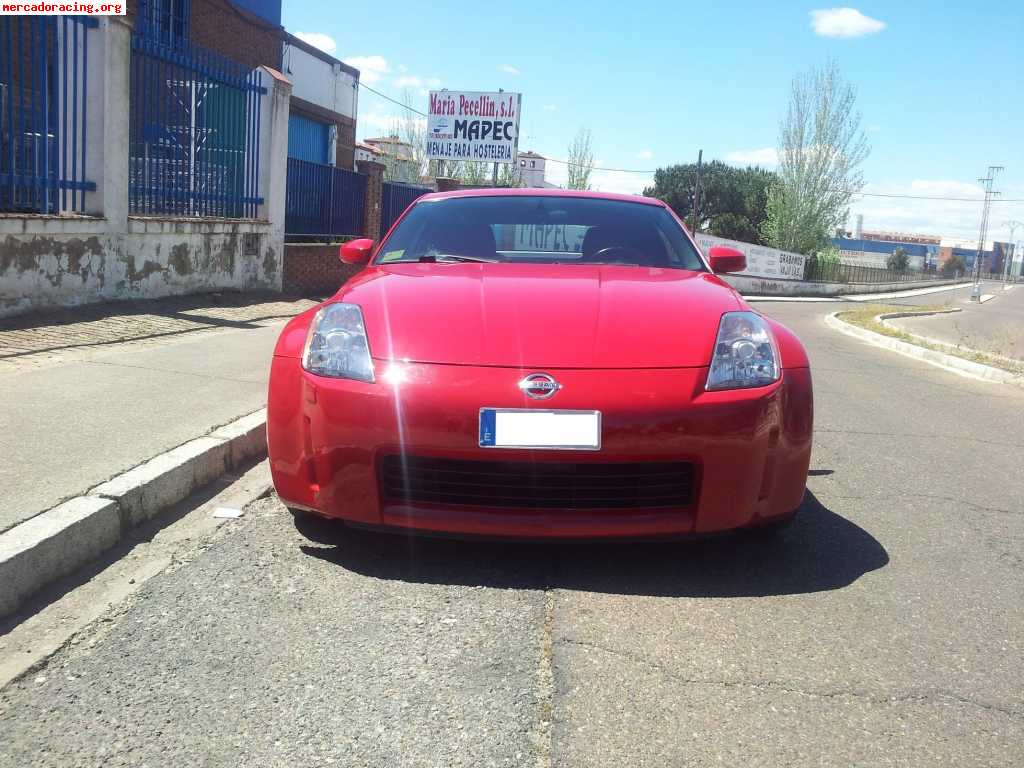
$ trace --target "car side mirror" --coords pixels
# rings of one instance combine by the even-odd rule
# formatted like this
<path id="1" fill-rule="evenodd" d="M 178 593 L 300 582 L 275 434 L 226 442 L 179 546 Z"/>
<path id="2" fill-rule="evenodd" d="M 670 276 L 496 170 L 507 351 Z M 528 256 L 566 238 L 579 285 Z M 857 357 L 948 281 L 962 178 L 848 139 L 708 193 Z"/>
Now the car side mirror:
<path id="1" fill-rule="evenodd" d="M 716 245 L 710 248 L 708 253 L 708 257 L 711 269 L 715 274 L 741 272 L 746 269 L 746 257 L 741 251 L 727 246 Z"/>
<path id="2" fill-rule="evenodd" d="M 361 264 L 365 264 L 369 261 L 372 251 L 374 243 L 373 239 L 361 238 L 345 242 L 341 247 L 339 253 L 339 258 L 343 263 L 356 265 Z"/>

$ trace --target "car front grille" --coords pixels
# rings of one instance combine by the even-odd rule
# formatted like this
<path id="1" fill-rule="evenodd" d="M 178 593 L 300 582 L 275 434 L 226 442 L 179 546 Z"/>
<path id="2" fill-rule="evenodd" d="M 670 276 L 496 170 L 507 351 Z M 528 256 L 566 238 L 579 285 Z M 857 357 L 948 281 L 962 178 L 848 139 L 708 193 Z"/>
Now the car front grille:
<path id="1" fill-rule="evenodd" d="M 693 491 L 693 464 L 686 462 L 601 463 L 568 463 L 456 460 L 437 458 L 393 455 L 382 458 L 381 466 L 381 486 L 384 499 L 389 502 L 424 503 L 504 508 L 579 509 L 603 509 L 685 507 L 691 503 Z"/>

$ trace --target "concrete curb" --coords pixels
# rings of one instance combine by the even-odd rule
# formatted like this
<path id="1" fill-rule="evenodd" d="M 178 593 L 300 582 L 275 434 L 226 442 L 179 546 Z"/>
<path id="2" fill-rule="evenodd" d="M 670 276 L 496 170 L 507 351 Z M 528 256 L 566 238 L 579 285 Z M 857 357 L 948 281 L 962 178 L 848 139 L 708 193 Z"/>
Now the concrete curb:
<path id="1" fill-rule="evenodd" d="M 836 295 L 778 295 L 741 293 L 745 301 L 806 302 L 861 302 L 868 303 L 880 301 L 890 298 L 902 298 L 961 289 L 970 285 L 970 281 L 950 284 L 944 282 L 942 285 L 912 289 L 900 289 L 883 293 L 865 294 L 849 294 L 840 293 Z"/>
<path id="2" fill-rule="evenodd" d="M 134 526 L 151 518 L 242 463 L 266 452 L 266 409 L 261 409 L 149 460 L 89 490 L 86 494 L 71 499 L 20 524 L 0 535 L 0 618 L 17 610 L 29 596 L 47 584 L 78 569 L 118 543 Z"/>
<path id="3" fill-rule="evenodd" d="M 876 346 L 908 356 L 962 376 L 991 383 L 1012 383 L 1024 381 L 1024 378 L 998 368 L 967 360 L 953 355 L 923 347 L 858 327 L 839 319 L 838 312 L 825 316 L 825 323 L 833 329 Z M 901 316 L 907 313 L 889 313 L 878 318 Z"/>
<path id="4" fill-rule="evenodd" d="M 949 308 L 951 309 L 938 310 L 930 312 L 902 312 L 884 313 L 876 317 L 884 325 L 897 331 L 908 335 L 921 342 L 935 346 L 952 350 L 958 347 L 952 343 L 917 333 L 913 333 L 908 330 L 888 321 L 908 317 L 921 317 L 962 312 L 961 308 Z M 979 352 L 991 358 L 1010 364 L 1020 364 L 1021 360 L 993 353 Z M 962 348 L 968 351 L 979 351 L 968 347 Z"/>
<path id="5" fill-rule="evenodd" d="M 936 286 L 876 293 L 872 294 L 846 294 L 842 296 L 842 300 L 855 302 L 872 303 L 882 301 L 886 299 L 907 298 L 911 297 L 958 290 L 971 285 L 970 280 Z"/>

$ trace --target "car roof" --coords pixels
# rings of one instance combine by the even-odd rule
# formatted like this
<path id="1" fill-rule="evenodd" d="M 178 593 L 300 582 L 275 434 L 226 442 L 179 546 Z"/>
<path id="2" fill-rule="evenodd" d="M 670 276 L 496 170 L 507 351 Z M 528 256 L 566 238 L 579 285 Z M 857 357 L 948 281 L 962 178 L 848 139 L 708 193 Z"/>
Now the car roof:
<path id="1" fill-rule="evenodd" d="M 418 201 L 449 199 L 468 197 L 505 197 L 532 196 L 612 200 L 644 204 L 655 206 L 665 207 L 664 203 L 660 200 L 643 196 L 593 191 L 571 190 L 556 188 L 489 188 L 485 187 L 444 192 L 429 193 L 420 197 Z"/>

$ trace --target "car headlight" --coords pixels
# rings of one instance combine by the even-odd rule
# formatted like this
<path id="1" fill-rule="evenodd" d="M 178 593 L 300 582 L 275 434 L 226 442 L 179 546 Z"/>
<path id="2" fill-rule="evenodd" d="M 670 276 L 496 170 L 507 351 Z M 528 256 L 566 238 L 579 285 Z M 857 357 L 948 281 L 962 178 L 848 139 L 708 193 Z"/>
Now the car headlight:
<path id="1" fill-rule="evenodd" d="M 311 373 L 323 376 L 352 379 L 371 383 L 375 381 L 373 364 L 369 350 L 362 313 L 359 305 L 343 303 L 332 303 L 320 308 L 310 326 L 302 356 L 302 367 Z"/>
<path id="2" fill-rule="evenodd" d="M 713 356 L 706 386 L 706 390 L 719 390 L 763 386 L 778 381 L 780 374 L 780 367 L 773 339 L 763 318 L 752 312 L 741 311 L 727 313 L 722 316 L 715 344 Z"/>

